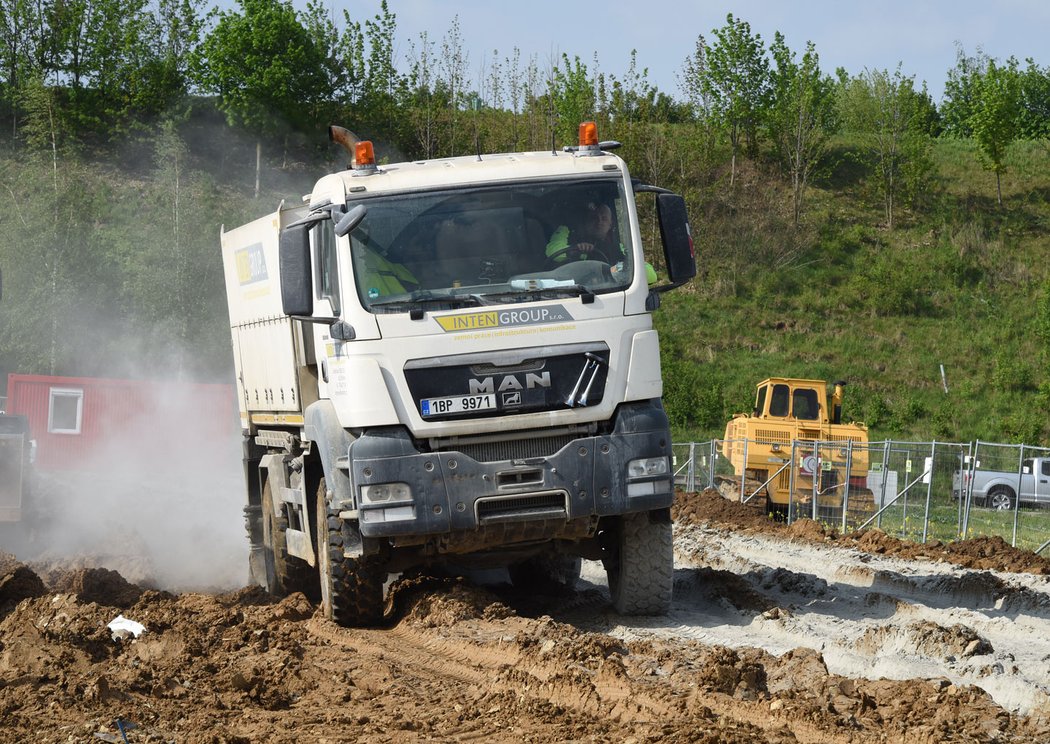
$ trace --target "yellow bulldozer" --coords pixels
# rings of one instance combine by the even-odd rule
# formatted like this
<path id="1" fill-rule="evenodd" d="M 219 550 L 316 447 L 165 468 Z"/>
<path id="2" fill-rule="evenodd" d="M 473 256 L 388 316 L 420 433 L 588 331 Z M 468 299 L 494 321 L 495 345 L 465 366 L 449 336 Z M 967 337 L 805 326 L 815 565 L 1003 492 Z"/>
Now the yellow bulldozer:
<path id="1" fill-rule="evenodd" d="M 764 498 L 765 509 L 773 515 L 782 519 L 792 507 L 794 516 L 833 520 L 842 520 L 844 505 L 849 523 L 868 516 L 874 511 L 874 497 L 867 484 L 869 462 L 867 426 L 859 422 L 842 423 L 843 382 L 835 382 L 829 396 L 827 381 L 789 378 L 769 378 L 758 383 L 754 409 L 749 413 L 737 413 L 727 425 L 720 451 L 732 464 L 736 477 L 734 485 L 723 479 L 719 489 L 726 493 L 732 489 L 745 502 Z"/>

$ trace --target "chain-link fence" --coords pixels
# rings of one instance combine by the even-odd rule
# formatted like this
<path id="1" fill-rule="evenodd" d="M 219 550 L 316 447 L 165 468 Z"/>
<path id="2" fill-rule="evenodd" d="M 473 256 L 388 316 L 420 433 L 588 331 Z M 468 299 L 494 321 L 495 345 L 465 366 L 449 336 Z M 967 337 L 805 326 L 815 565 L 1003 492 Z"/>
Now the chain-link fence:
<path id="1" fill-rule="evenodd" d="M 887 441 L 863 443 L 847 442 L 712 440 L 673 445 L 676 484 L 687 492 L 715 488 L 728 498 L 764 507 L 773 515 L 789 522 L 802 518 L 811 518 L 845 530 L 875 527 L 901 538 L 924 543 L 933 540 L 947 541 L 996 534 L 1014 546 L 1042 552 L 1050 539 L 1050 449 L 983 442 L 968 443 Z"/>

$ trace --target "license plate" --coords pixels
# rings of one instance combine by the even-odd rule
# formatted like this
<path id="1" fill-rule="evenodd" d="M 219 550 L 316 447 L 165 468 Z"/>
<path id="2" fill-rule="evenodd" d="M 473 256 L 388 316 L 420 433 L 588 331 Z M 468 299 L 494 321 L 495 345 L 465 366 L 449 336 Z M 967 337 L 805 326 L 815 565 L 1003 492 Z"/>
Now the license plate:
<path id="1" fill-rule="evenodd" d="M 424 417 L 439 415 L 467 413 L 471 412 L 496 408 L 495 394 L 452 396 L 419 400 L 421 413 Z"/>

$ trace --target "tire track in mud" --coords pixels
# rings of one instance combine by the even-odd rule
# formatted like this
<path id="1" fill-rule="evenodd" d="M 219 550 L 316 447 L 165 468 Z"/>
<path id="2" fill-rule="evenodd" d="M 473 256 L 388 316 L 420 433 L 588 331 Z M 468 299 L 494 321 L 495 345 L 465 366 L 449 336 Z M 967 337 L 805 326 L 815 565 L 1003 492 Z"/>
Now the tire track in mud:
<path id="1" fill-rule="evenodd" d="M 1050 583 L 1045 576 L 974 571 L 929 561 L 905 561 L 832 546 L 794 541 L 778 535 L 746 533 L 687 525 L 676 530 L 677 569 L 673 610 L 663 622 L 620 622 L 607 614 L 592 619 L 573 611 L 562 618 L 585 629 L 599 629 L 627 640 L 643 638 L 681 639 L 740 648 L 753 646 L 777 655 L 802 646 L 822 652 L 831 673 L 867 679 L 947 678 L 954 684 L 972 684 L 983 689 L 1005 708 L 1022 714 L 1050 712 Z"/>
<path id="2" fill-rule="evenodd" d="M 580 638 L 572 629 L 553 622 L 550 618 L 534 620 L 510 616 L 495 624 L 484 621 L 458 621 L 454 626 L 417 628 L 403 621 L 388 630 L 348 630 L 316 617 L 308 623 L 309 632 L 322 640 L 342 646 L 363 657 L 380 661 L 395 659 L 421 684 L 433 684 L 446 689 L 450 683 L 467 688 L 475 695 L 495 692 L 512 693 L 574 710 L 588 716 L 609 716 L 616 720 L 660 721 L 674 710 L 658 698 L 636 696 L 628 683 L 620 657 L 629 650 L 600 638 Z"/>

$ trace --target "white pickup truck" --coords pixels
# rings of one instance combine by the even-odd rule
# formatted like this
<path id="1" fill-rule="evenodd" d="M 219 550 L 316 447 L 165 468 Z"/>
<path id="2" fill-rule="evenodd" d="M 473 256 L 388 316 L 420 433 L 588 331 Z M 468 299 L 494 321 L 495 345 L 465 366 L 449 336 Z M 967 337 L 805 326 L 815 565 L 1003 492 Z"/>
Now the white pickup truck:
<path id="1" fill-rule="evenodd" d="M 1022 460 L 1020 472 L 965 470 L 955 473 L 953 480 L 953 496 L 966 498 L 967 491 L 971 494 L 972 503 L 998 510 L 1009 510 L 1015 507 L 1020 492 L 1020 504 L 1041 505 L 1050 504 L 1050 458 L 1030 458 Z"/>

